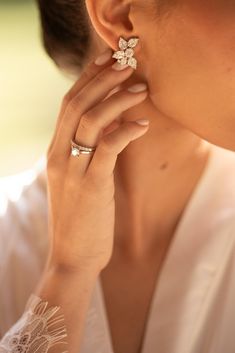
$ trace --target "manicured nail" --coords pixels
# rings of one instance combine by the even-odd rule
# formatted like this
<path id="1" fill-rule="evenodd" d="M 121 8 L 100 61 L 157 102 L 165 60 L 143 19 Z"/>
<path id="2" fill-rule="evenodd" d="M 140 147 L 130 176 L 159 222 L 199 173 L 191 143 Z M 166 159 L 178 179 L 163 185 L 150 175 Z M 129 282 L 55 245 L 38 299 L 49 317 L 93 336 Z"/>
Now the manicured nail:
<path id="1" fill-rule="evenodd" d="M 113 69 L 117 71 L 121 71 L 128 67 L 130 65 L 125 64 L 127 65 L 122 65 L 117 62 L 115 62 L 112 66 Z"/>
<path id="2" fill-rule="evenodd" d="M 140 120 L 136 120 L 135 122 L 140 125 L 145 126 L 149 125 L 149 120 L 143 119 L 138 119 Z"/>
<path id="3" fill-rule="evenodd" d="M 110 49 L 108 49 L 100 55 L 95 61 L 95 64 L 99 66 L 101 66 L 105 64 L 111 59 L 112 55 L 112 50 Z"/>
<path id="4" fill-rule="evenodd" d="M 138 83 L 140 84 L 136 84 L 128 88 L 128 91 L 134 93 L 143 92 L 141 91 L 146 91 L 147 89 L 147 85 L 143 83 Z"/>

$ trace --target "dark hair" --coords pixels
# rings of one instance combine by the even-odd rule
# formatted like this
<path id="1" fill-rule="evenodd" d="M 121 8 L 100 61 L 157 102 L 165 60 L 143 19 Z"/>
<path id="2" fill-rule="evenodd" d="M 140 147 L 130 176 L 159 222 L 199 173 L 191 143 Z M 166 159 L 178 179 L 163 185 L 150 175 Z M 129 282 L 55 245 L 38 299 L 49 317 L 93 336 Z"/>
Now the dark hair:
<path id="1" fill-rule="evenodd" d="M 85 0 L 37 0 L 39 8 L 42 27 L 42 35 L 44 47 L 49 56 L 60 66 L 60 62 L 66 65 L 70 65 L 75 66 L 81 69 L 83 65 L 90 48 L 91 41 L 90 24 L 90 20 L 86 9 Z M 162 18 L 163 13 L 165 14 L 172 4 L 176 2 L 176 0 L 152 0 L 156 5 L 156 14 Z"/>
<path id="2" fill-rule="evenodd" d="M 39 8 L 42 27 L 42 36 L 44 47 L 49 56 L 59 65 L 60 59 L 67 63 L 81 68 L 86 57 L 86 53 L 88 52 L 90 44 L 90 28 L 89 19 L 84 0 L 37 0 Z"/>

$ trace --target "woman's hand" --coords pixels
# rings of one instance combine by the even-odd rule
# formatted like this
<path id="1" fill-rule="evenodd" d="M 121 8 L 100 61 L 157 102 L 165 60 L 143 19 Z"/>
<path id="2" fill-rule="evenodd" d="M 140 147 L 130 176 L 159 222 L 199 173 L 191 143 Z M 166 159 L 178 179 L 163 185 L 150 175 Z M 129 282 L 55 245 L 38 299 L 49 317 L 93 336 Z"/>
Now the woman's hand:
<path id="1" fill-rule="evenodd" d="M 131 92 L 127 90 L 113 90 L 130 77 L 134 70 L 129 67 L 120 70 L 120 65 L 116 63 L 114 69 L 110 51 L 110 60 L 102 66 L 94 63 L 89 64 L 79 79 L 65 97 L 63 101 L 54 136 L 47 155 L 47 166 L 49 201 L 49 225 L 52 238 L 50 255 L 48 260 L 49 264 L 63 270 L 75 271 L 85 267 L 99 271 L 105 267 L 111 258 L 113 245 L 115 208 L 114 195 L 114 179 L 113 174 L 118 154 L 133 140 L 143 135 L 148 130 L 148 125 L 143 126 L 135 122 L 118 123 L 118 119 L 124 111 L 142 102 L 147 96 L 147 91 L 138 92 Z M 78 157 L 71 156 L 71 139 L 84 146 L 97 146 L 96 152 L 88 155 L 82 154 Z"/>

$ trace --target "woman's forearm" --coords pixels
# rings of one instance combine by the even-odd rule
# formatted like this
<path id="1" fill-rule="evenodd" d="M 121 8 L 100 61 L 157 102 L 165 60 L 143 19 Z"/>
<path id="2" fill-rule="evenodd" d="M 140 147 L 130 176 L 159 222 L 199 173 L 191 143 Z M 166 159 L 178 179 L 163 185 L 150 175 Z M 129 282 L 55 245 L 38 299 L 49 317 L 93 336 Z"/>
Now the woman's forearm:
<path id="1" fill-rule="evenodd" d="M 80 352 L 81 341 L 83 336 L 86 318 L 95 285 L 100 271 L 84 268 L 72 272 L 63 270 L 49 266 L 44 272 L 38 286 L 31 295 L 25 307 L 24 312 L 20 318 L 3 337 L 0 341 L 0 353 L 9 353 L 25 351 L 29 353 L 48 353 L 76 353 Z"/>
<path id="2" fill-rule="evenodd" d="M 91 300 L 92 295 L 99 272 L 91 269 L 81 269 L 81 271 L 69 272 L 51 268 L 52 269 L 46 270 L 38 287 L 35 292 L 41 299 L 48 302 L 48 307 L 60 306 L 60 312 L 64 317 L 64 322 L 67 332 L 67 338 L 63 341 L 67 341 L 67 346 L 63 346 L 64 349 L 60 351 L 68 350 L 69 353 L 78 353 L 80 346 L 84 328 L 86 317 Z M 60 352 L 58 345 L 50 349 L 49 353 Z M 55 325 L 52 329 L 56 329 Z M 58 329 L 60 324 L 58 324 Z"/>

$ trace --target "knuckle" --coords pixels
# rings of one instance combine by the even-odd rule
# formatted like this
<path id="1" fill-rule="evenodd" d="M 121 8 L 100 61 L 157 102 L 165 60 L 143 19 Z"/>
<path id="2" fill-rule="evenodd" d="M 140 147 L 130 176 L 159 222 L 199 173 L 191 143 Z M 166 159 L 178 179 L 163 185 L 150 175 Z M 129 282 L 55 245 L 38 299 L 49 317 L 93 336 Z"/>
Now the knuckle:
<path id="1" fill-rule="evenodd" d="M 105 81 L 105 76 L 102 72 L 102 74 L 97 75 L 95 79 L 95 83 L 97 86 L 98 88 L 98 85 L 102 85 Z"/>
<path id="2" fill-rule="evenodd" d="M 113 70 L 108 69 L 103 72 L 102 72 L 96 76 L 95 81 L 96 79 L 96 84 L 99 85 L 101 85 L 105 83 L 103 82 L 110 81 L 112 82 L 114 78 L 114 72 L 115 74 L 114 70 Z"/>
<path id="3" fill-rule="evenodd" d="M 72 114 L 76 112 L 77 114 L 80 110 L 81 100 L 80 95 L 75 96 L 74 98 L 70 100 L 68 105 L 67 108 L 67 113 Z"/>
<path id="4" fill-rule="evenodd" d="M 80 77 L 81 80 L 88 81 L 90 79 L 91 75 L 90 67 L 88 64 L 88 68 L 87 66 L 86 70 L 83 71 Z"/>
<path id="5" fill-rule="evenodd" d="M 82 73 L 80 77 L 85 80 L 90 80 L 92 76 L 93 77 L 96 74 L 97 70 L 96 65 L 95 67 L 93 61 L 90 61 L 87 65 L 85 69 Z"/>
<path id="6" fill-rule="evenodd" d="M 59 166 L 57 162 L 56 158 L 55 158 L 51 156 L 47 159 L 46 168 L 47 172 L 49 176 L 53 176 L 57 175 L 59 168 Z"/>
<path id="7" fill-rule="evenodd" d="M 92 62 L 88 63 L 86 70 L 84 71 L 82 75 L 85 78 L 83 79 L 90 80 L 97 72 L 97 67 L 95 66 L 94 65 L 93 61 L 90 61 Z"/>
<path id="8" fill-rule="evenodd" d="M 93 120 L 90 112 L 86 112 L 86 113 L 82 115 L 80 121 L 79 125 L 83 128 L 86 129 L 90 128 L 93 124 L 93 123 L 92 119 Z"/>

